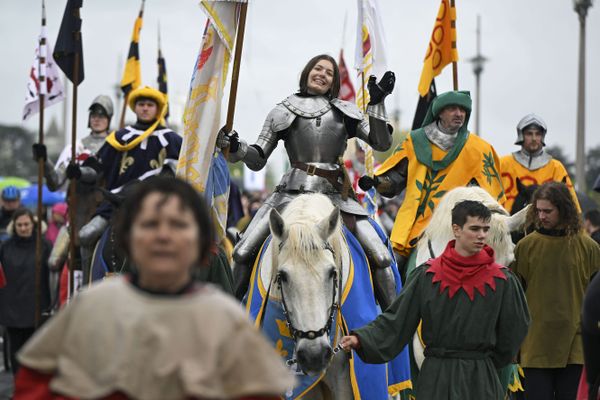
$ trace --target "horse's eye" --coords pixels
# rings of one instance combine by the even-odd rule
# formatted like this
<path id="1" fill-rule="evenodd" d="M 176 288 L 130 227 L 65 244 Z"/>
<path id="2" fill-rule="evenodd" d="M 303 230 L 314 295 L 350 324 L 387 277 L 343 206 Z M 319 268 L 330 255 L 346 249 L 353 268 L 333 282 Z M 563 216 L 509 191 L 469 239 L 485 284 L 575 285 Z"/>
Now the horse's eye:
<path id="1" fill-rule="evenodd" d="M 332 267 L 329 271 L 329 278 L 332 279 L 336 276 L 336 269 Z"/>
<path id="2" fill-rule="evenodd" d="M 279 277 L 281 282 L 283 283 L 287 283 L 288 281 L 288 276 L 287 272 L 283 271 L 279 271 Z"/>

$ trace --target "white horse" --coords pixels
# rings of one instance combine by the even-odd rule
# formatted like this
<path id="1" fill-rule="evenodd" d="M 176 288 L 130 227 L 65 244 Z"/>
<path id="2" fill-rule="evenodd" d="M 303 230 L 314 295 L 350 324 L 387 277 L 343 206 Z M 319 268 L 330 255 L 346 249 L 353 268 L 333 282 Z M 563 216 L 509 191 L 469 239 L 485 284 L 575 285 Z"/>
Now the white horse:
<path id="1" fill-rule="evenodd" d="M 492 212 L 490 231 L 486 243 L 495 250 L 496 263 L 507 266 L 514 260 L 514 246 L 510 233 L 523 228 L 525 222 L 528 206 L 511 216 L 488 192 L 477 186 L 458 187 L 446 193 L 436 207 L 429 223 L 418 242 L 416 248 L 416 266 L 421 265 L 429 259 L 439 256 L 444 250 L 448 242 L 454 238 L 452 230 L 451 212 L 455 204 L 464 200 L 473 200 L 482 202 Z M 413 340 L 413 353 L 419 369 L 424 359 L 423 344 L 416 333 Z"/>
<path id="2" fill-rule="evenodd" d="M 340 212 L 325 195 L 318 194 L 299 196 L 288 204 L 282 216 L 275 210 L 271 211 L 269 222 L 273 238 L 263 257 L 264 263 L 271 261 L 271 269 L 265 263 L 261 269 L 261 282 L 270 282 L 274 289 L 270 291 L 271 298 L 283 303 L 291 336 L 296 340 L 294 352 L 299 369 L 312 376 L 325 373 L 319 384 L 303 397 L 307 399 L 353 399 L 353 393 L 350 378 L 348 355 L 342 351 L 334 353 L 328 334 L 329 329 L 337 329 L 332 324 L 332 319 L 338 311 L 341 300 L 341 291 L 345 288 L 348 274 L 349 256 L 341 229 Z M 341 332 L 336 332 L 334 343 L 340 338 Z"/>

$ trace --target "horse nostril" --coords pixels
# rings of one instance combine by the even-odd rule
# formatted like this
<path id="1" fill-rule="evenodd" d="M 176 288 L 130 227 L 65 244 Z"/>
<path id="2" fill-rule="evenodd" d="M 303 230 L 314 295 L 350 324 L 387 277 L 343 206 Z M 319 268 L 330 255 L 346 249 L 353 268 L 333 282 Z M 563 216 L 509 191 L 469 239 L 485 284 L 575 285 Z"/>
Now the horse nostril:
<path id="1" fill-rule="evenodd" d="M 330 346 L 327 346 L 324 352 L 323 353 L 323 359 L 324 363 L 328 363 L 331 358 L 333 354 L 332 350 Z"/>
<path id="2" fill-rule="evenodd" d="M 297 360 L 300 365 L 306 365 L 308 361 L 307 356 L 306 350 L 302 349 L 298 349 L 297 352 L 296 356 Z"/>

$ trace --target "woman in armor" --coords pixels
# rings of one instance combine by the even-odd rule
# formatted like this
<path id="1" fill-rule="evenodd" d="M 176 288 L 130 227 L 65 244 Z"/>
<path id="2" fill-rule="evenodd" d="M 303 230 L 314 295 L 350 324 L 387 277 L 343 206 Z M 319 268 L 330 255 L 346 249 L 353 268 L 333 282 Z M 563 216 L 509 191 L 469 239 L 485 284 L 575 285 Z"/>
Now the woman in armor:
<path id="1" fill-rule="evenodd" d="M 286 98 L 269 113 L 256 143 L 251 145 L 240 139 L 236 131 L 226 133 L 222 128 L 217 143 L 220 148 L 229 147 L 229 162 L 243 161 L 251 170 L 261 170 L 281 139 L 284 143 L 291 167 L 284 175 L 273 193 L 258 211 L 235 247 L 233 257 L 236 282 L 236 294 L 240 299 L 246 292 L 252 264 L 260 247 L 269 234 L 268 217 L 271 208 L 281 210 L 295 197 L 304 193 L 322 193 L 328 195 L 336 206 L 340 208 L 345 224 L 355 235 L 364 249 L 372 268 L 378 300 L 383 309 L 395 298 L 395 281 L 390 265 L 392 260 L 387 248 L 380 238 L 368 219 L 368 213 L 355 198 L 343 169 L 342 156 L 351 137 L 361 139 L 378 151 L 387 151 L 392 143 L 392 128 L 387 121 L 384 98 L 393 91 L 396 76 L 390 71 L 386 72 L 378 84 L 372 75 L 368 83 L 370 101 L 366 109 L 366 117 L 355 104 L 338 99 L 340 85 L 339 70 L 336 62 L 330 55 L 319 55 L 312 58 L 305 66 L 300 76 L 299 91 Z"/>

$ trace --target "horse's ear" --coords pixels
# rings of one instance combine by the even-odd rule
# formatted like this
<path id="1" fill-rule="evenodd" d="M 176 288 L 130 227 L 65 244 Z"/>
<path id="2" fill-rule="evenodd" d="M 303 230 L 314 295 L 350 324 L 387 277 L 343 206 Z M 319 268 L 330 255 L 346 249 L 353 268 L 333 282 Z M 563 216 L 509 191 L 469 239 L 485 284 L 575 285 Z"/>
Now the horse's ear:
<path id="1" fill-rule="evenodd" d="M 284 239 L 285 227 L 284 220 L 276 209 L 272 209 L 269 216 L 269 222 L 271 233 L 275 236 L 280 240 L 283 241 Z"/>
<path id="2" fill-rule="evenodd" d="M 525 184 L 524 186 L 518 177 L 516 179 L 517 192 L 520 193 L 524 191 L 526 187 Z"/>
<path id="3" fill-rule="evenodd" d="M 510 232 L 517 232 L 521 231 L 524 226 L 526 222 L 526 218 L 527 212 L 531 205 L 527 205 L 521 210 L 506 219 L 507 224 Z"/>
<path id="4" fill-rule="evenodd" d="M 329 216 L 324 219 L 318 223 L 318 227 L 320 235 L 323 240 L 327 240 L 337 228 L 338 226 L 340 215 L 340 209 L 336 206 L 332 211 Z"/>

